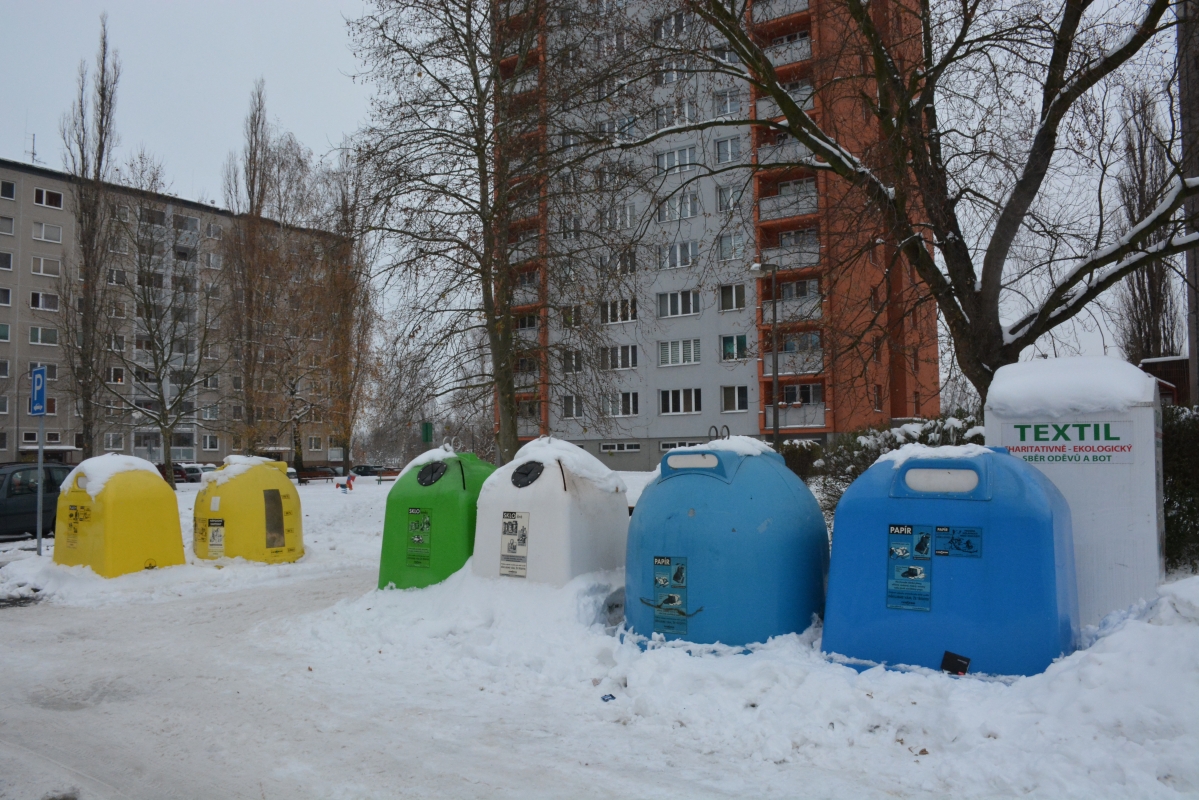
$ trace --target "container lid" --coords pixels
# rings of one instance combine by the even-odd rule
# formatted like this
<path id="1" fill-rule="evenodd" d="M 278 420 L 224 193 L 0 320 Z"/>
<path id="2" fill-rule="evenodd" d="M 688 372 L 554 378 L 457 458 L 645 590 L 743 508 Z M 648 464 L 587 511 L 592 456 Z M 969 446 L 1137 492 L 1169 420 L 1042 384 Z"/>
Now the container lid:
<path id="1" fill-rule="evenodd" d="M 418 483 L 422 486 L 428 487 L 434 484 L 444 476 L 448 468 L 445 461 L 435 461 L 424 465 L 418 473 L 417 478 Z"/>
<path id="2" fill-rule="evenodd" d="M 1135 406 L 1153 405 L 1156 397 L 1156 379 L 1127 362 L 1107 356 L 1084 356 L 1066 358 L 1038 359 L 1004 366 L 997 370 L 988 392 L 986 410 L 1004 417 L 1041 417 L 1054 418 L 1074 414 L 1110 411 L 1124 412 Z"/>
<path id="3" fill-rule="evenodd" d="M 531 460 L 523 463 L 516 467 L 511 476 L 512 485 L 518 488 L 523 488 L 528 486 L 535 482 L 541 475 L 544 469 L 543 463 L 535 460 Z"/>

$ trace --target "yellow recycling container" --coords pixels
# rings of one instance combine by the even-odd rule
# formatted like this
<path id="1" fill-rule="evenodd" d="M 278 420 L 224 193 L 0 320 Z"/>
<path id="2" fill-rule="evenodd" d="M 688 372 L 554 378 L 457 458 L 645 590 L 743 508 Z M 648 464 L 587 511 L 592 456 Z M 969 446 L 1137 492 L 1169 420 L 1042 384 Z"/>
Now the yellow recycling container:
<path id="1" fill-rule="evenodd" d="M 110 578 L 147 569 L 184 564 L 184 550 L 176 495 L 151 463 L 140 458 L 111 454 L 85 460 L 69 474 L 60 491 L 57 507 L 54 561 L 61 565 L 90 567 L 100 576 Z"/>
<path id="2" fill-rule="evenodd" d="M 194 508 L 194 551 L 197 558 L 241 557 L 248 560 L 270 563 L 294 562 L 304 555 L 301 506 L 297 488 L 286 475 L 286 463 L 257 457 L 229 456 L 222 467 L 203 476 L 204 486 L 197 496 Z"/>

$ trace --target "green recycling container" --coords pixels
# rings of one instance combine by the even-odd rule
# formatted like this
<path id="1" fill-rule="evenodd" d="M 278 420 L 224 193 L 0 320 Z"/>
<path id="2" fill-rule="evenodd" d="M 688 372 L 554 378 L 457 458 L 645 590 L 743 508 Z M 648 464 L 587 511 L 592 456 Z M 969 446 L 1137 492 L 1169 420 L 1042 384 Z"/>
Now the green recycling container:
<path id="1" fill-rule="evenodd" d="M 478 494 L 485 480 L 495 470 L 494 466 L 469 453 L 446 452 L 444 456 L 409 468 L 398 478 L 387 498 L 378 587 L 383 588 L 420 588 L 440 582 L 462 568 L 473 552 Z"/>

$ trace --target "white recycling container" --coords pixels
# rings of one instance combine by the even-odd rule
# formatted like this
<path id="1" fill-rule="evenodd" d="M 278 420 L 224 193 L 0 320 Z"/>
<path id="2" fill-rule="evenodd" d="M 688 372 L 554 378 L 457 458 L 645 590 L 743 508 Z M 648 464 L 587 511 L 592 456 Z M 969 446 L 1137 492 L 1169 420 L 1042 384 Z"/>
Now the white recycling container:
<path id="1" fill-rule="evenodd" d="M 1002 446 L 1043 472 L 1065 496 L 1071 510 L 1081 625 L 1096 625 L 1106 614 L 1155 595 L 1163 573 L 1162 540 L 1164 536 L 1161 414 L 1157 380 L 1127 362 L 1108 356 L 1037 359 L 999 368 L 989 389 L 985 410 L 986 444 Z"/>
<path id="2" fill-rule="evenodd" d="M 478 501 L 472 570 L 480 576 L 514 578 L 561 586 L 580 574 L 623 567 L 629 516 L 625 487 L 618 475 L 593 456 L 569 442 L 543 437 L 522 446 L 512 461 L 495 470 L 483 484 Z"/>

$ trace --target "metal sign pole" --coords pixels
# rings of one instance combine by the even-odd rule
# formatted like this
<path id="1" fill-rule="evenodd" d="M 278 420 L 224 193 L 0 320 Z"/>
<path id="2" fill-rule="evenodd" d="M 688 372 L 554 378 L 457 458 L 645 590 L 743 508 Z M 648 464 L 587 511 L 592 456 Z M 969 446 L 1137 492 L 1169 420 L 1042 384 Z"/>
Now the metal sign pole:
<path id="1" fill-rule="evenodd" d="M 31 371 L 32 385 L 30 400 L 30 414 L 38 417 L 39 423 L 38 429 L 37 486 L 36 536 L 37 540 L 37 555 L 41 556 L 43 552 L 43 513 L 44 491 L 44 443 L 45 439 L 44 420 L 46 401 L 45 395 L 46 383 L 46 367 L 39 367 Z"/>

